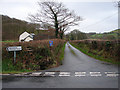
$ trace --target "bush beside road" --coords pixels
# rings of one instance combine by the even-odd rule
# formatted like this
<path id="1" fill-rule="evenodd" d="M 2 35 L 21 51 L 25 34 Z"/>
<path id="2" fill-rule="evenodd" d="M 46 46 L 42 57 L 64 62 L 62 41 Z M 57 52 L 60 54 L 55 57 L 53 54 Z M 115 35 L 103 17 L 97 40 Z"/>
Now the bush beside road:
<path id="1" fill-rule="evenodd" d="M 2 72 L 5 73 L 13 73 L 28 72 L 32 71 L 41 70 L 47 69 L 52 67 L 56 67 L 62 64 L 62 60 L 64 57 L 65 41 L 66 40 L 55 39 L 51 40 L 53 41 L 53 45 L 51 48 L 49 45 L 49 40 L 43 40 L 27 42 L 11 42 L 13 43 L 2 42 Z M 13 63 L 13 52 L 9 52 L 5 49 L 8 47 L 11 46 L 22 46 L 22 51 L 17 51 L 16 56 L 17 54 L 15 66 Z"/>
<path id="2" fill-rule="evenodd" d="M 72 40 L 74 41 L 70 41 L 71 45 L 78 49 L 89 56 L 93 57 L 94 58 L 99 60 L 104 61 L 115 64 L 120 64 L 120 57 L 119 59 L 120 51 L 120 41 L 118 40 L 119 41 L 111 40 Z"/>

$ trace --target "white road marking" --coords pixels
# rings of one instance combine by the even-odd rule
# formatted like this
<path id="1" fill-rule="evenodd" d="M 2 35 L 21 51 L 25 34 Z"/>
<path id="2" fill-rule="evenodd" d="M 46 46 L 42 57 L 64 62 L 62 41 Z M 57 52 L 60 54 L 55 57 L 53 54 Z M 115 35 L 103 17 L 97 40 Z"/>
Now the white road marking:
<path id="1" fill-rule="evenodd" d="M 75 72 L 75 76 L 79 76 L 78 77 L 82 76 L 86 76 L 86 72 Z"/>
<path id="2" fill-rule="evenodd" d="M 106 76 L 109 77 L 115 77 L 119 76 L 119 74 L 115 72 L 105 72 Z"/>
<path id="3" fill-rule="evenodd" d="M 20 76 L 22 74 L 13 74 L 16 76 Z"/>
<path id="4" fill-rule="evenodd" d="M 30 74 L 28 73 L 14 74 L 0 74 L 1 75 L 6 76 L 4 75 L 8 76 L 10 75 L 21 76 L 56 76 L 60 77 L 65 76 L 69 77 L 70 75 L 72 77 L 70 72 L 63 72 L 65 71 L 61 72 L 51 72 L 47 71 L 49 72 L 34 72 Z M 76 72 L 75 71 L 74 76 L 78 77 L 82 77 L 89 76 L 95 77 L 100 76 L 98 77 L 102 76 L 101 72 L 89 72 L 88 74 L 85 72 Z M 104 72 L 106 77 L 116 77 L 120 75 L 116 72 Z"/>
<path id="5" fill-rule="evenodd" d="M 61 76 L 59 77 L 64 76 L 70 76 L 70 72 L 60 72 L 58 76 Z"/>
<path id="6" fill-rule="evenodd" d="M 103 75 L 99 72 L 90 72 L 90 76 L 101 76 Z"/>
<path id="7" fill-rule="evenodd" d="M 45 74 L 51 74 L 49 75 L 54 74 L 55 74 L 55 72 L 45 72 Z"/>
<path id="8" fill-rule="evenodd" d="M 32 73 L 31 76 L 38 76 L 42 74 L 42 72 L 34 72 L 36 73 Z"/>
<path id="9" fill-rule="evenodd" d="M 60 72 L 60 74 L 70 74 L 70 72 Z"/>
<path id="10" fill-rule="evenodd" d="M 55 73 L 57 72 L 45 72 L 44 76 L 55 76 Z"/>
<path id="11" fill-rule="evenodd" d="M 105 76 L 110 77 L 116 77 L 120 75 L 118 74 L 108 74 Z"/>
<path id="12" fill-rule="evenodd" d="M 71 76 L 69 75 L 60 75 L 62 74 L 58 75 L 61 77 L 62 76 Z"/>

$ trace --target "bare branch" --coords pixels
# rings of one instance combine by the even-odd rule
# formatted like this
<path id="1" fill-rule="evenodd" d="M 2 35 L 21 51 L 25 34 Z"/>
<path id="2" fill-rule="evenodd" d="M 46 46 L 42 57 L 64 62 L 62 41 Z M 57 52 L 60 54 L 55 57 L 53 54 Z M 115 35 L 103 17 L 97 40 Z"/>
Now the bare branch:
<path id="1" fill-rule="evenodd" d="M 59 31 L 61 31 L 63 33 L 68 30 L 69 27 L 72 26 L 77 25 L 80 23 L 78 22 L 82 20 L 81 17 L 77 16 L 76 15 L 73 10 L 72 12 L 70 11 L 69 10 L 69 9 L 65 7 L 62 3 L 55 2 L 51 2 L 47 1 L 48 2 L 38 2 L 39 7 L 40 5 L 41 10 L 35 15 L 29 15 L 29 19 L 31 19 L 29 20 L 39 23 L 37 22 L 42 23 L 46 24 L 45 23 L 55 27 L 56 33 L 56 38 Z"/>

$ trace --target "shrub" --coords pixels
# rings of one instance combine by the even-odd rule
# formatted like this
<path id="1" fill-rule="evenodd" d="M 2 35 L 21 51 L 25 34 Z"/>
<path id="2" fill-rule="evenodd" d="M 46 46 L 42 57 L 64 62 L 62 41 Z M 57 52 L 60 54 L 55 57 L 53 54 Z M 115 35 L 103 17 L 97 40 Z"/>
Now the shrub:
<path id="1" fill-rule="evenodd" d="M 84 50 L 89 51 L 87 52 L 91 53 L 95 55 L 99 55 L 105 57 L 103 58 L 108 58 L 114 60 L 120 61 L 119 57 L 120 53 L 120 40 L 116 41 L 117 40 L 108 40 L 110 41 L 106 40 L 76 40 L 78 41 L 74 40 L 76 41 L 71 41 L 71 43 L 72 43 Z"/>
<path id="2" fill-rule="evenodd" d="M 59 60 L 60 51 L 63 46 L 65 42 L 64 40 L 57 39 L 53 39 L 53 44 L 54 44 L 51 48 L 49 45 L 49 40 L 41 40 L 37 41 L 25 42 L 19 42 L 9 43 L 3 42 L 2 45 L 3 46 L 2 51 L 2 57 L 3 67 L 3 71 L 5 71 L 9 69 L 10 70 L 20 70 L 25 69 L 34 70 L 38 70 L 45 69 L 56 63 L 58 64 L 56 65 L 60 64 L 56 61 Z M 13 63 L 13 52 L 10 52 L 6 51 L 6 48 L 9 46 L 22 46 L 22 51 L 17 51 L 17 54 L 16 63 L 17 64 L 13 65 L 12 61 Z M 9 68 L 5 68 L 5 67 L 9 67 Z M 11 66 L 13 68 L 10 68 Z"/>
<path id="3" fill-rule="evenodd" d="M 111 46 L 111 42 L 110 41 L 106 41 L 105 44 L 105 51 L 109 51 Z"/>
<path id="4" fill-rule="evenodd" d="M 97 49 L 97 42 L 96 41 L 92 41 L 91 49 L 92 48 L 93 49 Z"/>

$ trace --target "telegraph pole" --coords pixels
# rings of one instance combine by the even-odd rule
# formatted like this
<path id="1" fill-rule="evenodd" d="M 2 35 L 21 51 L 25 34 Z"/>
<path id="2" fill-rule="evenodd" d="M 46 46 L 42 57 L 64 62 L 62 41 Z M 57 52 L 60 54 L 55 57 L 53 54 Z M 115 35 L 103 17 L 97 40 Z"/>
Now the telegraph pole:
<path id="1" fill-rule="evenodd" d="M 118 30 L 120 27 L 120 1 L 118 1 L 117 5 L 118 3 Z M 118 42 L 119 38 L 119 30 L 118 32 L 118 38 L 117 42 L 119 45 L 119 40 Z"/>

